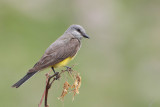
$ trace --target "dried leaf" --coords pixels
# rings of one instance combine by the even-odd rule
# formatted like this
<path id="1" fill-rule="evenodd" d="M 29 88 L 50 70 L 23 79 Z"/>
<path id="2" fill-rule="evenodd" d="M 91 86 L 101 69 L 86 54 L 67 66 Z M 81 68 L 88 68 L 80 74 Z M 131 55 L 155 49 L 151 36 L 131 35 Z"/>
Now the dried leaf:
<path id="1" fill-rule="evenodd" d="M 77 87 L 80 88 L 81 84 L 81 76 L 80 78 L 79 73 L 76 77 L 76 79 L 78 83 L 76 84 L 78 84 Z"/>
<path id="2" fill-rule="evenodd" d="M 73 96 L 72 101 L 73 101 L 76 94 L 79 94 L 79 89 L 81 85 L 81 76 L 80 78 L 79 73 L 76 77 L 76 79 L 74 83 L 71 88 L 75 88 L 71 91 L 73 92 Z"/>
<path id="3" fill-rule="evenodd" d="M 76 94 L 79 94 L 79 89 L 81 85 L 81 78 L 77 72 L 75 71 L 73 71 L 72 75 L 70 72 L 71 77 L 74 77 L 73 80 L 74 78 L 74 82 L 73 85 L 70 85 L 67 81 L 65 82 L 63 87 L 63 91 L 61 95 L 58 99 L 62 101 L 64 100 L 64 98 L 68 93 L 69 92 L 73 93 L 73 96 L 72 101 L 73 101 Z M 73 90 L 68 90 L 71 88 Z"/>
<path id="4" fill-rule="evenodd" d="M 58 100 L 64 101 L 64 98 L 68 92 L 68 90 L 70 86 L 70 84 L 66 81 L 64 84 L 63 90 L 61 96 L 57 98 L 60 99 Z"/>

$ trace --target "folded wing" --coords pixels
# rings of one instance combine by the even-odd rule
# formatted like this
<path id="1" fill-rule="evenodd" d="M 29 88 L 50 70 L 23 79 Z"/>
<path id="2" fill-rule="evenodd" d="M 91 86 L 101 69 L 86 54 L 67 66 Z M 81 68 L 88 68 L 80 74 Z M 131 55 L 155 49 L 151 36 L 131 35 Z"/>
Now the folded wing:
<path id="1" fill-rule="evenodd" d="M 41 58 L 34 66 L 33 68 L 28 71 L 30 72 L 38 71 L 45 68 L 46 68 L 50 66 L 52 66 L 60 62 L 69 57 L 73 57 L 76 54 L 80 47 L 80 41 L 76 39 L 73 38 L 68 41 L 66 42 L 55 42 L 47 49 L 45 53 Z"/>

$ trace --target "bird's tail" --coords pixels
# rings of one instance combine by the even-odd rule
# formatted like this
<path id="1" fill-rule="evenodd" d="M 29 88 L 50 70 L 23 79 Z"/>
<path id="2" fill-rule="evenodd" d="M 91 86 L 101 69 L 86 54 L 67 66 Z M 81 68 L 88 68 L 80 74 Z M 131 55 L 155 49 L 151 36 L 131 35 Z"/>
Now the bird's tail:
<path id="1" fill-rule="evenodd" d="M 25 75 L 25 76 L 12 86 L 13 87 L 19 88 L 18 87 L 20 86 L 30 78 L 36 73 L 38 72 L 36 71 L 32 72 L 30 72 Z"/>

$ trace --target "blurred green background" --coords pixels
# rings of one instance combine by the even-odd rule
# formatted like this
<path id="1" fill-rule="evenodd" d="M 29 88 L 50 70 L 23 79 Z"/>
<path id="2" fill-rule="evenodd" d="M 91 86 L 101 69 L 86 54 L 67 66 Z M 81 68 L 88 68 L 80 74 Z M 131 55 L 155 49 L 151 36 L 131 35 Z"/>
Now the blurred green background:
<path id="1" fill-rule="evenodd" d="M 91 39 L 84 39 L 82 47 L 77 56 L 69 65 L 78 64 L 74 69 L 79 72 L 82 77 L 82 85 L 80 89 L 80 94 L 75 96 L 74 102 L 72 102 L 72 94 L 66 96 L 63 103 L 57 99 L 61 94 L 64 80 L 56 81 L 49 94 L 49 101 L 50 107 L 160 107 L 160 0 L 80 0 L 0 0 L 0 107 L 36 107 L 38 104 L 44 90 L 45 80 L 44 74 L 51 69 L 47 69 L 37 74 L 22 86 L 17 89 L 11 87 L 12 84 L 18 81 L 21 77 L 25 75 L 28 69 L 32 67 L 39 59 L 42 55 L 47 47 L 61 35 L 62 35 L 67 28 L 72 24 L 81 24 L 86 30 Z M 59 71 L 64 68 L 58 69 L 56 70 Z"/>

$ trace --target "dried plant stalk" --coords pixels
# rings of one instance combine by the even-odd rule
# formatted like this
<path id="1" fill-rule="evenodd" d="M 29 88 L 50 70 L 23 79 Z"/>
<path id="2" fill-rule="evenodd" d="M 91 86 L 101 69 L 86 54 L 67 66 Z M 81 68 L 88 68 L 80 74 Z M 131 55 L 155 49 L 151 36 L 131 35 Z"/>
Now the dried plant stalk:
<path id="1" fill-rule="evenodd" d="M 68 72 L 70 76 L 74 81 L 73 85 L 70 85 L 66 80 L 64 84 L 62 93 L 60 97 L 58 97 L 59 100 L 64 101 L 64 97 L 69 93 L 73 93 L 73 97 L 72 100 L 74 100 L 75 95 L 78 94 L 79 94 L 79 89 L 81 85 L 81 78 L 77 72 L 77 71 L 72 70 L 72 69 L 74 66 L 74 64 L 71 68 L 69 67 L 68 66 L 66 70 L 62 70 L 61 72 L 57 72 L 53 75 L 51 76 L 49 75 L 51 71 L 47 74 L 46 75 L 46 85 L 44 93 L 38 106 L 39 107 L 41 107 L 42 102 L 45 95 L 45 107 L 49 107 L 48 103 L 47 105 L 48 96 L 48 92 L 51 87 L 51 86 L 54 82 L 55 80 L 59 80 L 61 76 L 62 73 L 67 72 Z"/>

